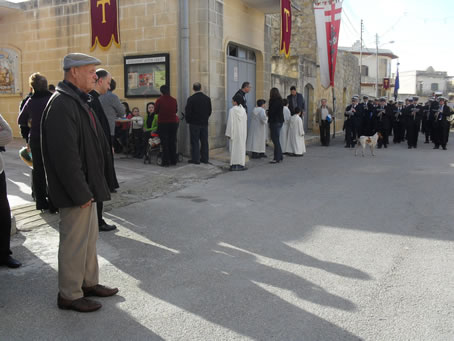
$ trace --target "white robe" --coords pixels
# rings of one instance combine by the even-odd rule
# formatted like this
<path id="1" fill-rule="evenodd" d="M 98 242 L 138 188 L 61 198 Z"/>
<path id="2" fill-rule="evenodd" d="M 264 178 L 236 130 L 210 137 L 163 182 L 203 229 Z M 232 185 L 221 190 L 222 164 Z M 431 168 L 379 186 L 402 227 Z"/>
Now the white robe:
<path id="1" fill-rule="evenodd" d="M 280 141 L 281 149 L 284 153 L 286 149 L 288 141 L 288 136 L 289 122 L 291 117 L 291 113 L 288 107 L 284 106 L 283 111 L 284 120 L 280 133 Z"/>
<path id="2" fill-rule="evenodd" d="M 268 121 L 265 110 L 261 107 L 255 107 L 250 116 L 250 123 L 247 136 L 247 145 L 246 150 L 251 152 L 260 153 L 265 153 L 266 149 L 266 139 L 267 121 Z"/>
<path id="3" fill-rule="evenodd" d="M 234 106 L 230 109 L 227 122 L 227 126 L 226 130 L 225 135 L 230 138 L 230 153 L 231 151 L 230 165 L 245 165 L 246 146 L 247 132 L 247 115 L 244 108 L 240 105 L 238 106 Z"/>
<path id="4" fill-rule="evenodd" d="M 299 155 L 303 155 L 306 151 L 304 139 L 304 134 L 303 121 L 299 115 L 292 115 L 289 122 L 288 141 L 285 152 L 294 154 Z"/>

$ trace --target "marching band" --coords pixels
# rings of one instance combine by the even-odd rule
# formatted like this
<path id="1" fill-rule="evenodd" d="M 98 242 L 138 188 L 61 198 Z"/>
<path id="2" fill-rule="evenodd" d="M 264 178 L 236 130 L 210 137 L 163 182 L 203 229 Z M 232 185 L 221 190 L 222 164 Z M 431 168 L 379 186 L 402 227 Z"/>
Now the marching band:
<path id="1" fill-rule="evenodd" d="M 425 103 L 420 103 L 417 96 L 406 98 L 405 103 L 401 100 L 388 100 L 384 97 L 377 99 L 369 99 L 368 96 L 363 96 L 363 101 L 359 104 L 359 96 L 353 96 L 351 104 L 346 107 L 344 124 L 346 148 L 353 148 L 360 136 L 371 136 L 377 132 L 380 136 L 377 148 L 387 148 L 389 143 L 389 136 L 393 137 L 393 144 L 407 142 L 408 149 L 417 148 L 418 137 L 420 131 L 425 137 L 425 144 L 433 142 L 435 150 L 441 148 L 446 151 L 451 124 L 454 120 L 454 113 L 447 104 L 447 98 L 436 94 Z"/>

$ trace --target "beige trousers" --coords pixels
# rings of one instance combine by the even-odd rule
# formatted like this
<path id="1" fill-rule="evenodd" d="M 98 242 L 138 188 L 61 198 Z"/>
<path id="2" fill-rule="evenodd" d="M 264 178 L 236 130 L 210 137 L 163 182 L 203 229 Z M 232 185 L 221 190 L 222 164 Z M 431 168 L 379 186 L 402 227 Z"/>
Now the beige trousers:
<path id="1" fill-rule="evenodd" d="M 74 207 L 60 209 L 60 239 L 58 257 L 58 269 L 59 291 L 61 296 L 66 299 L 73 300 L 83 297 L 82 287 L 89 287 L 98 284 L 99 278 L 99 273 L 96 246 L 99 231 L 97 215 L 96 203 L 93 202 L 91 206 L 86 208 Z"/>

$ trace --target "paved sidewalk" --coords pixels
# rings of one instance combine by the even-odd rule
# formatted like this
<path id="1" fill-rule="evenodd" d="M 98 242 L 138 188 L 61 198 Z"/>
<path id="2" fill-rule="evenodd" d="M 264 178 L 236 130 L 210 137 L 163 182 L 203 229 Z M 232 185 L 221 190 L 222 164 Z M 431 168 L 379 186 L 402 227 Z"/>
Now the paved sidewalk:
<path id="1" fill-rule="evenodd" d="M 191 184 L 207 180 L 224 172 L 228 171 L 230 156 L 226 148 L 221 148 L 210 151 L 210 165 L 197 165 L 187 164 L 187 157 L 175 167 L 163 168 L 156 165 L 153 159 L 151 164 L 144 164 L 142 160 L 137 159 L 120 154 L 115 155 L 115 166 L 120 187 L 117 193 L 112 193 L 112 200 L 105 203 L 105 213 L 115 208 L 124 207 L 132 204 L 159 197 L 183 188 Z M 18 156 L 18 151 L 24 144 L 23 139 L 15 139 L 8 147 L 4 156 L 6 163 L 6 169 L 8 180 L 8 196 L 17 228 L 22 231 L 28 231 L 33 228 L 37 228 L 47 225 L 57 227 L 59 217 L 48 212 L 42 213 L 36 210 L 34 202 L 31 197 L 30 179 L 31 169 L 24 164 Z M 306 145 L 310 146 L 319 143 L 319 135 L 308 133 L 305 138 Z M 255 160 L 249 159 L 247 166 L 253 168 L 265 164 L 269 160 Z M 268 147 L 267 154 L 272 156 L 272 147 Z"/>

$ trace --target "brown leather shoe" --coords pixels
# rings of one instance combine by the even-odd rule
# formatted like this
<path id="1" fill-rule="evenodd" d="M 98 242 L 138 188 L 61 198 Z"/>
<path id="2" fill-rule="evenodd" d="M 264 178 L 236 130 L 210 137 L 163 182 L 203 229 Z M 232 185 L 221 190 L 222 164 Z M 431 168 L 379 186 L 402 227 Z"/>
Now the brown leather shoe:
<path id="1" fill-rule="evenodd" d="M 72 310 L 80 312 L 92 312 L 97 310 L 101 308 L 102 306 L 101 304 L 95 301 L 89 299 L 83 298 L 84 297 L 74 300 L 63 299 L 60 295 L 59 293 L 58 296 L 57 303 L 59 308 L 65 310 Z"/>
<path id="2" fill-rule="evenodd" d="M 112 296 L 118 293 L 118 288 L 111 288 L 98 284 L 97 285 L 90 287 L 83 287 L 82 289 L 84 293 L 84 297 L 94 296 L 101 297 L 107 297 Z"/>

